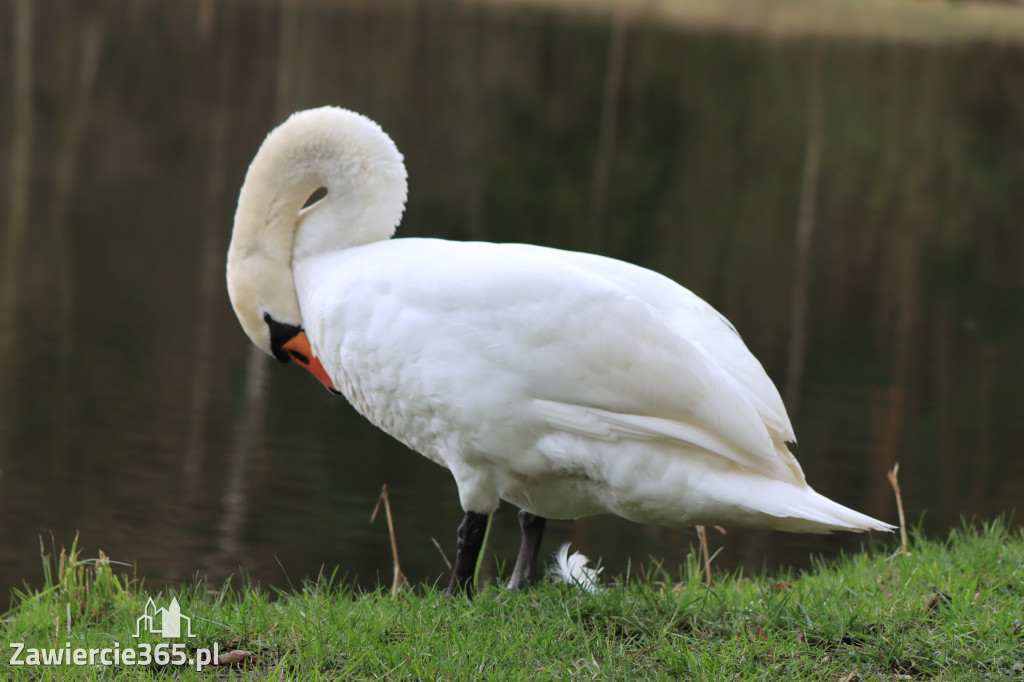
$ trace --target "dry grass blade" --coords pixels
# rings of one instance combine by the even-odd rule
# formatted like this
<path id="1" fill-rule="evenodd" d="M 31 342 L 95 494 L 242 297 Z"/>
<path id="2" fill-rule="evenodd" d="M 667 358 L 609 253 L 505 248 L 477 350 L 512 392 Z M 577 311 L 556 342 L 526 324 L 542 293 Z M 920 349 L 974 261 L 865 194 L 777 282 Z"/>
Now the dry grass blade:
<path id="1" fill-rule="evenodd" d="M 696 528 L 700 544 L 704 567 L 704 578 L 707 586 L 711 588 L 711 580 L 710 557 L 707 539 L 706 527 L 699 524 Z"/>
<path id="2" fill-rule="evenodd" d="M 443 549 L 439 543 L 436 539 L 432 537 L 431 540 L 441 555 L 449 571 L 453 571 L 453 566 L 449 560 Z"/>
<path id="3" fill-rule="evenodd" d="M 908 554 L 908 539 L 906 527 L 905 518 L 898 478 L 899 463 L 897 462 L 889 473 L 888 471 L 887 477 L 894 491 L 897 506 L 900 528 L 901 546 L 897 554 Z"/>
<path id="4" fill-rule="evenodd" d="M 384 484 L 380 495 L 371 516 L 370 522 L 373 523 L 382 504 L 384 506 L 390 541 L 392 551 L 394 572 L 393 582 L 391 592 L 393 596 L 397 594 L 402 585 L 406 580 L 404 575 L 401 569 L 398 555 L 397 544 L 387 490 L 387 485 Z"/>

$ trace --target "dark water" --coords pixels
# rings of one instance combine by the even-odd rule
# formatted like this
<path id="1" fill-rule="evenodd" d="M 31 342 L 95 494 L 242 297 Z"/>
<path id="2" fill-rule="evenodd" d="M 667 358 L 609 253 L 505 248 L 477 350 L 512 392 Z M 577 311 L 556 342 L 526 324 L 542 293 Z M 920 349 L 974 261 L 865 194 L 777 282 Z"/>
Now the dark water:
<path id="1" fill-rule="evenodd" d="M 248 163 L 265 133 L 292 110 L 330 103 L 356 109 L 379 121 L 406 154 L 411 196 L 400 235 L 529 242 L 603 253 L 662 271 L 706 298 L 733 321 L 781 389 L 793 418 L 807 479 L 822 493 L 870 514 L 896 521 L 885 472 L 898 460 L 908 516 L 938 534 L 968 516 L 986 519 L 1019 506 L 1024 476 L 1022 403 L 1024 310 L 1024 51 L 1008 45 L 905 46 L 892 42 L 766 39 L 573 19 L 562 13 L 511 13 L 420 2 L 385 11 L 359 6 L 139 2 L 126 5 L 21 0 L 0 6 L 0 89 L 0 151 L 4 210 L 0 268 L 0 587 L 39 581 L 39 536 L 67 545 L 79 531 L 86 556 L 100 548 L 156 585 L 208 575 L 215 582 L 240 567 L 262 583 L 284 585 L 335 567 L 365 586 L 390 583 L 391 562 L 385 521 L 368 522 L 382 484 L 389 486 L 402 567 L 414 582 L 433 581 L 447 573 L 432 537 L 452 556 L 461 509 L 448 473 L 378 432 L 304 373 L 251 354 L 223 291 L 223 265 L 237 192 Z M 695 539 L 692 529 L 645 528 L 607 517 L 551 524 L 547 549 L 568 539 L 616 573 L 660 558 L 673 573 Z M 807 566 L 811 556 L 858 548 L 863 539 L 732 531 L 712 537 L 721 567 Z M 489 546 L 500 562 L 511 562 L 519 542 L 513 508 L 498 513 Z"/>

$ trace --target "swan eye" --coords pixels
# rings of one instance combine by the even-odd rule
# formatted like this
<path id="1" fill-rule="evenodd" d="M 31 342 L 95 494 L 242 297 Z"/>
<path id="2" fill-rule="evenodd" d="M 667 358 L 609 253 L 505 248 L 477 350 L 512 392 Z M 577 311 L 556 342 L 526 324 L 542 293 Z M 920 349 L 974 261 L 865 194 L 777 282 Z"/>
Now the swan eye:
<path id="1" fill-rule="evenodd" d="M 310 361 L 308 357 L 304 354 L 298 351 L 294 350 L 289 350 L 288 352 L 290 356 L 300 363 L 304 365 L 308 365 Z"/>
<path id="2" fill-rule="evenodd" d="M 307 208 L 323 199 L 328 193 L 327 187 L 319 187 L 309 196 L 303 205 L 303 209 Z"/>

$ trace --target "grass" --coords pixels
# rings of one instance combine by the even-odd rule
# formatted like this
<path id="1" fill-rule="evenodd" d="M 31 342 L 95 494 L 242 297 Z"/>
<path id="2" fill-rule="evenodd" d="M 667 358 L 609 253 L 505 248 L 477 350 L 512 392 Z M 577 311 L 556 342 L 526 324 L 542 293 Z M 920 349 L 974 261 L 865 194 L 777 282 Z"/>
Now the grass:
<path id="1" fill-rule="evenodd" d="M 907 555 L 877 550 L 820 563 L 809 573 L 756 577 L 716 573 L 710 590 L 703 582 L 703 566 L 696 551 L 677 574 L 665 569 L 646 576 L 623 576 L 595 595 L 564 585 L 545 584 L 523 594 L 487 587 L 473 600 L 449 599 L 434 588 L 405 589 L 393 597 L 387 589 L 362 594 L 325 576 L 294 591 L 273 594 L 254 586 L 229 584 L 212 591 L 198 584 L 151 595 L 136 581 L 116 571 L 107 559 L 80 560 L 75 549 L 46 556 L 47 582 L 42 590 L 17 592 L 1 626 L 4 665 L 11 659 L 13 641 L 36 647 L 140 646 L 131 635 L 149 597 L 164 607 L 175 596 L 194 625 L 189 647 L 241 648 L 256 655 L 242 666 L 195 669 L 157 666 L 7 667 L 5 679 L 336 679 L 340 678 L 443 679 L 763 679 L 852 680 L 862 679 L 1011 680 L 1024 678 L 1024 532 L 998 520 L 955 530 L 943 541 L 912 533 Z M 152 635 L 146 640 L 154 645 L 166 640 Z"/>

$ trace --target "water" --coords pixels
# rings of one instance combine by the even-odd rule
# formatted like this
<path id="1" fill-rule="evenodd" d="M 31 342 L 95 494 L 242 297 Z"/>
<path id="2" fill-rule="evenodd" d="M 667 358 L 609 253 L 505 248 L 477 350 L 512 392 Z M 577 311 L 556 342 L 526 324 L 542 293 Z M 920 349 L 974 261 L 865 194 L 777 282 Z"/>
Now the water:
<path id="1" fill-rule="evenodd" d="M 14 96 L 2 115 L 5 208 L 0 323 L 0 587 L 39 582 L 39 540 L 68 546 L 77 532 L 88 556 L 102 549 L 156 586 L 207 576 L 215 583 L 239 568 L 263 584 L 287 585 L 335 568 L 363 586 L 390 585 L 391 558 L 385 522 L 368 522 L 382 484 L 389 488 L 402 567 L 413 582 L 444 580 L 447 570 L 432 537 L 451 558 L 461 511 L 449 474 L 380 433 L 301 371 L 256 357 L 230 311 L 223 285 L 223 265 L 237 192 L 249 161 L 266 132 L 292 110 L 330 103 L 362 111 L 382 124 L 407 157 L 411 195 L 400 235 L 535 243 L 598 252 L 642 264 L 684 283 L 728 315 L 781 389 L 800 439 L 799 459 L 816 490 L 866 513 L 896 521 L 885 473 L 898 460 L 909 517 L 937 534 L 969 517 L 988 518 L 1018 506 L 1024 477 L 1020 399 L 1024 294 L 1024 90 L 1021 48 L 981 44 L 917 46 L 859 40 L 784 40 L 579 19 L 561 13 L 494 11 L 422 2 L 387 10 L 317 3 L 284 11 L 273 3 L 134 3 L 128 11 L 55 0 L 33 4 L 31 62 L 5 32 L 0 87 Z M 647 528 L 604 517 L 550 524 L 546 550 L 568 539 L 616 573 L 660 561 L 673 574 L 695 540 L 692 529 Z M 732 530 L 712 537 L 721 567 L 805 567 L 812 557 L 860 547 L 860 536 L 801 536 Z M 507 574 L 519 541 L 513 508 L 498 513 L 489 547 Z M 0 7 L 0 24 L 12 27 L 22 2 Z"/>

